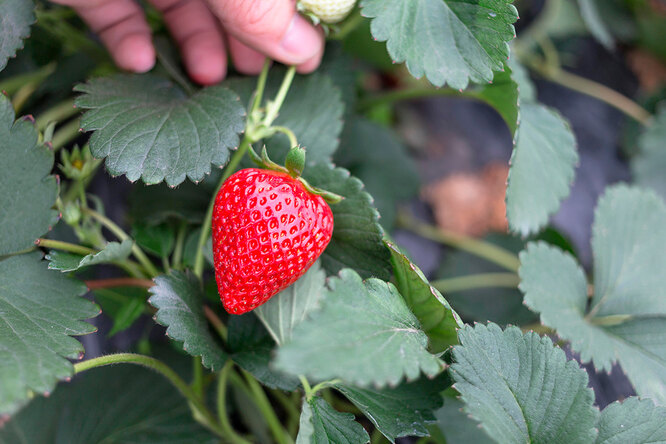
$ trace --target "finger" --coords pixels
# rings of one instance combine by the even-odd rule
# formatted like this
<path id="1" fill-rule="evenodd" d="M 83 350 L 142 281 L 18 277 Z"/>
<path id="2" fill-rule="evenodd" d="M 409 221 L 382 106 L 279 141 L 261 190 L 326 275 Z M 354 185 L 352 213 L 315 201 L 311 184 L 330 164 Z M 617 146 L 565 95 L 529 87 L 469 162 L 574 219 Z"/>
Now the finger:
<path id="1" fill-rule="evenodd" d="M 242 74 L 251 75 L 258 75 L 261 71 L 265 62 L 266 56 L 244 44 L 235 38 L 228 35 L 227 39 L 232 61 L 235 69 Z"/>
<path id="2" fill-rule="evenodd" d="M 304 63 L 298 66 L 296 71 L 300 74 L 308 74 L 314 72 L 318 68 L 320 64 L 322 59 L 322 55 L 318 55 Z"/>
<path id="3" fill-rule="evenodd" d="M 162 12 L 166 23 L 172 35 L 178 44 L 186 67 L 191 78 L 198 83 L 206 85 L 218 83 L 225 77 L 227 69 L 227 60 L 223 37 L 217 20 L 202 0 L 150 0 Z"/>
<path id="4" fill-rule="evenodd" d="M 323 51 L 316 54 L 316 55 L 307 61 L 297 66 L 297 72 L 301 74 L 308 74 L 316 70 L 319 66 L 321 62 L 323 55 Z M 325 37 L 324 32 L 321 28 L 316 28 L 322 37 L 325 42 Z"/>
<path id="5" fill-rule="evenodd" d="M 91 2 L 75 4 L 74 8 L 81 17 L 100 38 L 109 51 L 119 67 L 128 70 L 139 72 L 145 72 L 151 69 L 155 62 L 155 52 L 152 44 L 150 30 L 146 22 L 141 8 L 132 0 L 100 0 Z"/>
<path id="6" fill-rule="evenodd" d="M 297 65 L 307 62 L 319 54 L 323 53 L 324 41 L 323 37 L 309 22 L 296 12 L 295 2 L 291 0 L 207 0 L 211 9 L 219 18 L 223 24 L 226 32 L 248 46 L 273 59 L 286 64 Z"/>

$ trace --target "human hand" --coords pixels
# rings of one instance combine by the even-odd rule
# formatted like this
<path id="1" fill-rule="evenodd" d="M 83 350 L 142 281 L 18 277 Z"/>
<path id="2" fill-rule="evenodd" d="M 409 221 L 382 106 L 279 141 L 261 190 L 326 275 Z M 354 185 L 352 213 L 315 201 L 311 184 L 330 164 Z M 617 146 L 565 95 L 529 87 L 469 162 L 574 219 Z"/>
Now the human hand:
<path id="1" fill-rule="evenodd" d="M 296 12 L 295 0 L 149 0 L 162 13 L 166 24 L 180 48 L 183 60 L 191 78 L 202 85 L 215 84 L 225 77 L 227 70 L 227 50 L 235 68 L 241 73 L 258 74 L 261 70 L 266 56 L 284 64 L 297 65 L 300 73 L 310 72 L 317 68 L 323 54 L 324 40 L 323 33 Z M 152 44 L 150 31 L 141 8 L 134 0 L 52 0 L 56 3 L 73 7 L 82 18 L 100 37 L 119 67 L 136 72 L 145 72 L 151 69 L 155 62 L 155 51 Z"/>

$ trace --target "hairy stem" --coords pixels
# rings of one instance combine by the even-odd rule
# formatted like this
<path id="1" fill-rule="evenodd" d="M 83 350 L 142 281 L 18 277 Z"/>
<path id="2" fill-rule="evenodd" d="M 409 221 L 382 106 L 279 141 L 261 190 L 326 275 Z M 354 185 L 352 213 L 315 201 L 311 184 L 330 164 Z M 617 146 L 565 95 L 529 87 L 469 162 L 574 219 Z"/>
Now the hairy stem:
<path id="1" fill-rule="evenodd" d="M 182 265 L 182 261 L 184 246 L 185 237 L 187 229 L 187 222 L 182 222 L 179 227 L 176 237 L 175 246 L 172 257 L 172 264 L 173 268 L 177 269 L 181 269 Z"/>
<path id="2" fill-rule="evenodd" d="M 527 332 L 532 331 L 540 335 L 546 335 L 555 333 L 556 332 L 552 329 L 538 322 L 530 324 L 521 327 L 522 332 Z"/>
<path id="3" fill-rule="evenodd" d="M 248 373 L 244 372 L 246 381 L 255 402 L 257 406 L 266 420 L 271 431 L 275 439 L 278 444 L 293 444 L 291 437 L 281 424 L 272 407 L 269 400 L 260 384 Z"/>
<path id="4" fill-rule="evenodd" d="M 578 92 L 588 95 L 606 103 L 615 108 L 642 124 L 646 126 L 650 125 L 653 116 L 646 110 L 631 99 L 604 85 L 588 79 L 560 69 L 549 69 L 543 66 L 538 62 L 527 62 L 529 67 L 546 79 Z"/>
<path id="5" fill-rule="evenodd" d="M 0 82 L 0 90 L 11 96 L 15 93 L 22 87 L 27 84 L 35 83 L 39 84 L 56 70 L 56 62 L 52 62 L 34 71 L 14 76 Z"/>
<path id="6" fill-rule="evenodd" d="M 79 109 L 76 108 L 73 99 L 69 99 L 60 103 L 40 114 L 38 118 L 36 118 L 35 125 L 39 131 L 44 131 L 48 124 L 52 122 L 60 122 L 66 120 L 79 112 Z"/>
<path id="7" fill-rule="evenodd" d="M 220 426 L 231 443 L 238 444 L 248 444 L 251 443 L 237 434 L 230 423 L 226 407 L 226 401 L 227 385 L 230 373 L 233 367 L 233 361 L 228 360 L 221 371 L 218 377 L 217 394 L 217 409 Z"/>
<path id="8" fill-rule="evenodd" d="M 82 211 L 99 222 L 115 235 L 119 240 L 123 241 L 131 237 L 115 223 L 105 216 L 89 208 L 83 208 Z M 160 273 L 136 242 L 133 242 L 132 251 L 133 254 L 139 262 L 152 277 L 159 275 Z"/>
<path id="9" fill-rule="evenodd" d="M 265 116 L 263 122 L 266 127 L 270 127 L 276 118 L 289 90 L 296 71 L 296 66 L 290 66 L 287 71 L 281 85 L 275 98 L 268 104 Z"/>
<path id="10" fill-rule="evenodd" d="M 419 221 L 407 212 L 401 211 L 398 215 L 397 225 L 402 228 L 409 230 L 422 237 L 465 251 L 494 263 L 512 272 L 517 272 L 520 265 L 517 255 L 505 249 L 488 242 L 448 231 Z"/>
<path id="11" fill-rule="evenodd" d="M 286 127 L 282 126 L 273 126 L 271 127 L 275 132 L 279 132 L 284 134 L 288 137 L 290 144 L 290 148 L 298 146 L 298 143 L 297 138 L 292 130 Z"/>
<path id="12" fill-rule="evenodd" d="M 58 150 L 73 140 L 81 134 L 80 129 L 80 119 L 75 119 L 61 127 L 54 133 L 51 142 L 54 151 Z"/>
<path id="13" fill-rule="evenodd" d="M 89 290 L 94 290 L 104 288 L 129 287 L 135 287 L 150 288 L 155 285 L 153 281 L 148 279 L 124 277 L 120 278 L 114 278 L 84 281 Z"/>
<path id="14" fill-rule="evenodd" d="M 449 97 L 461 97 L 473 95 L 470 91 L 463 93 L 450 88 L 417 87 L 415 88 L 409 88 L 390 91 L 373 96 L 359 101 L 356 108 L 360 111 L 365 111 L 379 105 L 391 104 L 395 102 L 430 97 L 442 96 Z"/>
<path id="15" fill-rule="evenodd" d="M 227 340 L 227 329 L 223 322 L 211 308 L 207 306 L 204 306 L 204 312 L 205 316 L 214 328 L 222 340 L 226 342 Z"/>
<path id="16" fill-rule="evenodd" d="M 57 240 L 39 238 L 35 242 L 36 245 L 41 247 L 59 250 L 77 254 L 85 255 L 92 254 L 99 252 L 90 248 L 79 245 Z"/>
<path id="17" fill-rule="evenodd" d="M 483 273 L 451 278 L 432 281 L 430 284 L 442 293 L 454 292 L 482 288 L 493 288 L 497 287 L 510 288 L 516 288 L 520 282 L 518 275 L 514 273 Z"/>
<path id="18" fill-rule="evenodd" d="M 130 353 L 119 353 L 95 358 L 75 364 L 74 369 L 75 374 L 98 367 L 122 363 L 139 365 L 153 370 L 159 373 L 163 376 L 187 399 L 198 415 L 203 421 L 204 425 L 219 436 L 223 438 L 227 436 L 211 413 L 189 385 L 178 376 L 171 368 L 161 361 L 148 356 Z"/>

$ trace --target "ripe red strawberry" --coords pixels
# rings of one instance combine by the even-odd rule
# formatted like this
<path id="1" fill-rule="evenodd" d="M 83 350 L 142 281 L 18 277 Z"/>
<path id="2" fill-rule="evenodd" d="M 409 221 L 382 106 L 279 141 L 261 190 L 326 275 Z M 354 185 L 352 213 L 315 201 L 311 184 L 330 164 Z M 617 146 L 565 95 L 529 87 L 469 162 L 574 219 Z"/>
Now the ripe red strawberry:
<path id="1" fill-rule="evenodd" d="M 323 198 L 307 191 L 299 181 L 284 173 L 252 168 L 238 171 L 225 182 L 216 198 L 212 222 L 213 247 L 217 286 L 225 309 L 231 314 L 241 314 L 249 311 L 264 303 L 271 297 L 294 282 L 305 273 L 325 249 L 331 238 L 333 227 L 333 216 L 330 208 Z"/>

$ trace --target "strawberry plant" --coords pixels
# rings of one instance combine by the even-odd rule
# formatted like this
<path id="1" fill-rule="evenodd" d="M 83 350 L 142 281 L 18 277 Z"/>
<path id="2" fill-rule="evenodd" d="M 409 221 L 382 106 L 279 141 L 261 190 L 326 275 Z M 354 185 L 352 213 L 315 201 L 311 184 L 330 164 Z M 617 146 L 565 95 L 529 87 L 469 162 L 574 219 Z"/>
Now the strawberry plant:
<path id="1" fill-rule="evenodd" d="M 149 74 L 123 74 L 71 9 L 42 1 L 0 0 L 0 305 L 0 443 L 193 442 L 335 444 L 495 442 L 638 443 L 666 441 L 666 107 L 659 103 L 664 91 L 633 98 L 562 68 L 571 61 L 571 42 L 588 32 L 607 52 L 635 46 L 663 58 L 658 2 L 551 0 L 516 34 L 519 6 L 529 17 L 535 2 L 500 0 L 420 0 L 300 1 L 297 10 L 327 32 L 326 56 L 315 74 L 297 74 L 297 68 L 266 61 L 259 76 L 232 74 L 214 86 L 196 87 L 185 74 L 158 12 L 149 4 L 141 4 L 154 35 L 158 62 Z M 505 128 L 492 138 L 506 141 L 511 150 L 505 198 L 508 233 L 479 239 L 428 224 L 404 203 L 415 198 L 420 184 L 416 163 L 392 125 L 410 119 L 398 113 L 399 102 L 437 96 L 483 104 L 472 116 L 476 123 L 491 111 Z M 530 73 L 577 92 L 623 116 L 627 179 L 604 187 L 595 206 L 590 235 L 574 247 L 551 223 L 570 193 L 582 158 L 572 121 L 540 101 Z M 605 406 L 590 386 L 590 376 L 615 369 L 625 375 L 634 394 Z M 401 242 L 408 231 L 432 247 L 446 246 L 441 264 L 425 273 L 416 265 L 422 252 Z M 591 262 L 576 251 L 590 246 Z"/>

